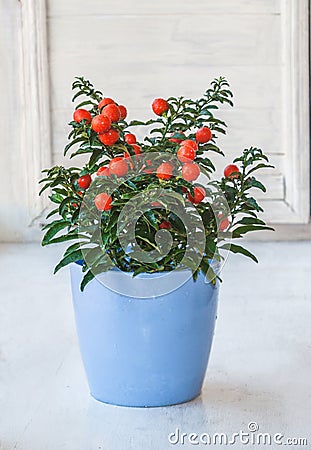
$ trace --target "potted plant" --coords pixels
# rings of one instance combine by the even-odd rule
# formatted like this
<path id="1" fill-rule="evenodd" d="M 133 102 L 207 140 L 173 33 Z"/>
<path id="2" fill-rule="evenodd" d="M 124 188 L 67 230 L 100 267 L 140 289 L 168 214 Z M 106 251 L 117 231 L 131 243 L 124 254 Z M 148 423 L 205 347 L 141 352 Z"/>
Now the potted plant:
<path id="1" fill-rule="evenodd" d="M 76 107 L 65 152 L 72 157 L 83 154 L 87 160 L 82 168 L 57 166 L 44 170 L 43 186 L 40 193 L 49 188 L 49 198 L 55 207 L 46 217 L 58 216 L 45 225 L 42 245 L 69 241 L 69 245 L 54 272 L 70 263 L 73 300 L 81 352 L 92 396 L 104 402 L 130 406 L 160 406 L 184 402 L 200 394 L 209 357 L 215 324 L 221 267 L 228 252 L 241 253 L 257 262 L 256 257 L 243 247 L 230 242 L 249 232 L 270 229 L 258 216 L 262 209 L 251 193 L 254 188 L 265 192 L 265 186 L 253 175 L 257 170 L 271 166 L 261 149 L 250 147 L 224 169 L 223 176 L 217 179 L 214 175 L 213 154 L 223 154 L 217 143 L 217 136 L 226 132 L 226 123 L 214 115 L 222 104 L 232 105 L 232 94 L 225 78 L 215 79 L 201 98 L 194 100 L 183 97 L 153 100 L 152 107 L 155 117 L 145 122 L 134 120 L 127 122 L 127 109 L 96 90 L 89 81 L 80 76 L 73 82 L 74 98 L 83 100 Z M 140 132 L 145 125 L 149 129 L 144 138 L 138 141 L 132 130 Z"/>

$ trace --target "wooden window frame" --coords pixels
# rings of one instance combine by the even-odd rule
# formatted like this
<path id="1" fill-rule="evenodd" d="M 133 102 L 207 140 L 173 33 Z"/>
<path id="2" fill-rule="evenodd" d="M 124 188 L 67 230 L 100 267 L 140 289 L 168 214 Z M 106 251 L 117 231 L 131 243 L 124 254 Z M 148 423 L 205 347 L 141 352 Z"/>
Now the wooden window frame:
<path id="1" fill-rule="evenodd" d="M 283 23 L 283 48 L 284 78 L 279 81 L 284 87 L 283 98 L 284 120 L 283 129 L 288 131 L 283 143 L 279 144 L 285 146 L 286 160 L 285 174 L 286 186 L 285 200 L 278 205 L 279 211 L 280 223 L 299 224 L 307 224 L 310 220 L 310 151 L 309 116 L 309 0 L 281 0 Z M 23 153 L 23 162 L 25 166 L 28 206 L 32 220 L 40 216 L 47 205 L 46 197 L 38 197 L 38 186 L 37 182 L 41 175 L 42 168 L 51 166 L 52 158 L 50 119 L 48 45 L 46 0 L 21 0 L 21 19 L 22 89 L 23 115 L 22 144 L 25 149 Z"/>

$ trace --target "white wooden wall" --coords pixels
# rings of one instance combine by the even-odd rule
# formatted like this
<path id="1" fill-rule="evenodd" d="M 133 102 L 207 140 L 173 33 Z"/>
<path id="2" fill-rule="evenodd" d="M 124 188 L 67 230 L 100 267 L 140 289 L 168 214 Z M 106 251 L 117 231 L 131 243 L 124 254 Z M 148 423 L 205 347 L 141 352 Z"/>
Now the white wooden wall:
<path id="1" fill-rule="evenodd" d="M 229 126 L 228 135 L 221 141 L 228 158 L 219 164 L 225 165 L 246 146 L 255 145 L 263 148 L 277 168 L 262 177 L 268 186 L 268 193 L 264 200 L 265 216 L 271 223 L 305 223 L 309 221 L 309 176 L 308 43 L 308 0 L 159 0 L 154 2 L 141 0 L 38 0 L 0 0 L 0 47 L 1 69 L 0 74 L 1 180 L 0 240 L 14 240 L 33 239 L 45 203 L 37 199 L 37 183 L 42 167 L 63 161 L 62 153 L 68 131 L 66 124 L 72 118 L 71 85 L 74 76 L 83 75 L 91 79 L 106 94 L 127 105 L 131 117 L 145 118 L 151 115 L 150 105 L 153 97 L 174 95 L 201 96 L 212 78 L 222 75 L 227 77 L 235 94 L 235 109 L 224 109 L 222 114 Z M 52 149 L 50 145 L 50 129 L 52 133 Z"/>
<path id="2" fill-rule="evenodd" d="M 290 42 L 293 31 L 288 16 L 292 20 L 291 0 L 191 0 L 159 0 L 155 2 L 140 0 L 117 0 L 112 2 L 96 0 L 48 0 L 49 47 L 53 135 L 53 161 L 62 161 L 62 150 L 66 140 L 66 124 L 71 118 L 72 109 L 70 85 L 74 76 L 83 75 L 91 79 L 106 95 L 114 98 L 127 105 L 131 117 L 149 117 L 152 98 L 160 96 L 181 95 L 196 97 L 203 93 L 211 79 L 222 74 L 227 77 L 235 94 L 235 109 L 227 109 L 222 114 L 229 126 L 228 135 L 221 141 L 228 158 L 218 162 L 222 165 L 228 162 L 244 148 L 252 145 L 262 147 L 269 156 L 276 169 L 262 175 L 269 188 L 264 203 L 266 218 L 271 222 L 304 222 L 308 220 L 308 196 L 303 194 L 302 206 L 295 212 L 285 197 L 292 190 L 308 190 L 307 180 L 303 186 L 286 186 L 296 182 L 288 171 L 293 148 L 288 144 L 293 138 L 288 121 L 293 124 L 288 114 L 291 107 L 287 93 L 294 87 L 287 84 L 292 82 L 290 60 L 291 55 Z M 308 166 L 308 147 L 304 156 L 304 165 Z M 301 6 L 306 0 L 299 0 Z"/>
<path id="3" fill-rule="evenodd" d="M 27 199 L 25 194 L 26 184 L 25 168 L 21 162 L 21 138 L 22 104 L 20 92 L 20 51 L 17 40 L 20 26 L 20 7 L 18 2 L 9 2 L 5 0 L 0 0 L 0 100 L 0 130 L 1 134 L 0 149 L 0 166 L 1 170 L 0 193 L 0 241 L 11 240 L 21 240 L 23 236 L 23 228 L 28 228 L 31 218 L 27 206 Z M 23 148 L 24 152 L 28 150 Z"/>

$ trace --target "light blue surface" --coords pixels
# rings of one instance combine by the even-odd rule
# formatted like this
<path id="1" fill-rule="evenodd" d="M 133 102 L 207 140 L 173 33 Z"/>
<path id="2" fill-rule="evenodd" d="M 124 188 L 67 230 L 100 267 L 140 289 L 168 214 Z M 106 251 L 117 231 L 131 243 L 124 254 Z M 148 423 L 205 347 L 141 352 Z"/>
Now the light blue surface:
<path id="1" fill-rule="evenodd" d="M 82 277 L 81 266 L 72 263 L 71 268 L 72 293 L 80 348 L 92 396 L 100 401 L 118 405 L 143 407 L 171 405 L 191 400 L 200 394 L 209 357 L 213 337 L 217 308 L 218 293 L 219 287 L 206 282 L 201 273 L 195 283 L 191 278 L 178 289 L 164 296 L 143 299 L 124 296 L 110 290 L 95 279 L 90 282 L 82 293 L 79 288 Z"/>

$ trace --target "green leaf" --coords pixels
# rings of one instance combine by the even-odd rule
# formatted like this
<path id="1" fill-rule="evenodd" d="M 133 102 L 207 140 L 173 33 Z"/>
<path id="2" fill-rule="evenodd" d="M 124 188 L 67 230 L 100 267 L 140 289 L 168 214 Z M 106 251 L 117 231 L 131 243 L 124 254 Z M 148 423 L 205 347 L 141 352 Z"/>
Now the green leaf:
<path id="1" fill-rule="evenodd" d="M 40 190 L 38 195 L 40 196 L 45 190 L 51 186 L 52 182 L 45 184 Z"/>
<path id="2" fill-rule="evenodd" d="M 80 285 L 80 290 L 83 292 L 86 286 L 95 276 L 92 271 L 93 270 L 89 269 L 84 276 Z"/>
<path id="3" fill-rule="evenodd" d="M 70 156 L 70 158 L 72 158 L 77 155 L 82 154 L 91 153 L 95 150 L 91 147 L 80 147 L 77 151 L 73 152 Z"/>
<path id="4" fill-rule="evenodd" d="M 94 107 L 95 106 L 96 106 L 98 105 L 94 102 L 90 100 L 85 100 L 87 101 L 84 101 L 80 103 L 76 106 L 76 109 L 83 107 L 83 106 L 90 105 Z"/>
<path id="5" fill-rule="evenodd" d="M 65 211 L 65 209 L 69 204 L 76 203 L 78 202 L 77 198 L 70 196 L 65 198 L 60 205 L 59 210 L 60 215 L 63 215 Z"/>
<path id="6" fill-rule="evenodd" d="M 246 175 L 248 176 L 253 172 L 262 168 L 274 168 L 274 166 L 269 164 L 261 163 L 259 163 L 259 164 L 249 170 Z M 236 161 L 235 159 L 234 162 Z"/>
<path id="7" fill-rule="evenodd" d="M 68 247 L 63 256 L 65 257 L 66 256 L 75 251 L 79 249 L 81 245 L 85 245 L 83 243 L 77 242 L 73 244 Z"/>
<path id="8" fill-rule="evenodd" d="M 44 246 L 50 243 L 50 240 L 60 231 L 65 228 L 70 226 L 70 222 L 64 220 L 60 220 L 56 222 L 55 222 L 52 227 L 50 227 L 46 234 L 44 236 L 42 240 L 42 245 Z"/>
<path id="9" fill-rule="evenodd" d="M 251 225 L 255 224 L 262 225 L 266 225 L 264 221 L 257 218 L 249 217 L 243 217 L 242 219 L 237 222 L 236 223 L 236 224 L 247 225 L 251 224 Z"/>
<path id="10" fill-rule="evenodd" d="M 157 228 L 157 221 L 154 213 L 153 210 L 148 210 L 146 211 L 145 211 L 144 215 L 148 220 L 152 227 Z"/>
<path id="11" fill-rule="evenodd" d="M 99 246 L 95 246 L 97 247 L 94 247 L 84 251 L 85 255 L 85 257 L 84 258 L 88 266 L 92 266 L 98 264 L 99 261 L 106 256 L 106 252 Z"/>
<path id="12" fill-rule="evenodd" d="M 216 283 L 216 277 L 217 277 L 212 267 L 209 263 L 208 258 L 204 257 L 203 257 L 201 261 L 200 266 L 201 270 L 211 283 L 214 284 Z"/>
<path id="13" fill-rule="evenodd" d="M 263 191 L 264 192 L 266 192 L 266 189 L 264 185 L 254 177 L 250 177 L 245 180 L 245 186 L 248 188 L 257 188 Z"/>
<path id="14" fill-rule="evenodd" d="M 136 126 L 145 125 L 145 122 L 137 120 L 132 120 L 129 124 L 129 126 Z"/>
<path id="15" fill-rule="evenodd" d="M 49 218 L 57 213 L 58 213 L 58 208 L 55 209 L 49 212 L 47 216 L 46 215 L 46 220 L 49 219 Z"/>
<path id="16" fill-rule="evenodd" d="M 80 286 L 81 291 L 82 291 L 86 288 L 85 287 L 95 276 L 108 270 L 112 267 L 112 264 L 110 260 L 105 261 L 107 262 L 98 265 L 98 266 L 90 268 L 85 274 Z"/>
<path id="17" fill-rule="evenodd" d="M 53 203 L 60 204 L 63 200 L 63 196 L 62 196 L 59 194 L 53 194 L 49 196 L 49 198 Z"/>
<path id="18" fill-rule="evenodd" d="M 54 270 L 54 274 L 58 272 L 61 268 L 73 262 L 83 259 L 83 254 L 81 250 L 79 249 L 77 250 L 72 252 L 63 257 L 62 259 L 57 265 Z"/>
<path id="19" fill-rule="evenodd" d="M 226 243 L 219 248 L 224 249 L 226 249 L 234 253 L 239 253 L 244 255 L 250 258 L 254 261 L 258 263 L 258 261 L 255 255 L 254 256 L 251 252 L 244 248 L 238 245 L 229 243 Z"/>
<path id="20" fill-rule="evenodd" d="M 73 234 L 69 234 L 71 233 L 66 234 L 50 240 L 48 243 L 48 244 L 52 244 L 65 242 L 69 240 L 80 239 L 80 240 L 84 239 L 86 242 L 90 239 L 86 236 L 81 234 L 79 234 L 76 232 Z M 46 243 L 45 245 L 47 245 Z"/>
<path id="21" fill-rule="evenodd" d="M 75 139 L 65 146 L 64 153 L 64 155 L 66 155 L 68 151 L 71 147 L 79 142 L 86 141 L 88 140 L 84 137 L 79 137 Z"/>
<path id="22" fill-rule="evenodd" d="M 274 231 L 274 229 L 270 227 L 261 225 L 245 225 L 237 228 L 232 231 L 232 238 L 238 238 L 245 234 L 249 232 L 256 231 L 265 230 L 269 230 Z"/>
<path id="23" fill-rule="evenodd" d="M 147 272 L 146 271 L 146 267 L 142 266 L 137 268 L 136 268 L 133 273 L 133 277 L 135 277 L 140 274 L 143 273 Z"/>
<path id="24" fill-rule="evenodd" d="M 92 169 L 93 167 L 103 154 L 103 150 L 101 149 L 95 149 L 92 154 L 89 161 L 89 166 L 92 171 Z"/>

